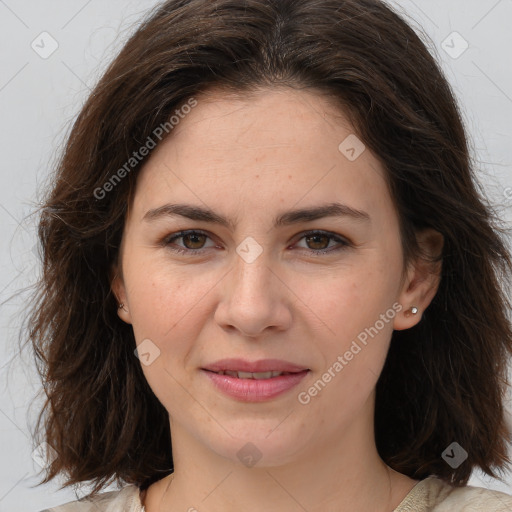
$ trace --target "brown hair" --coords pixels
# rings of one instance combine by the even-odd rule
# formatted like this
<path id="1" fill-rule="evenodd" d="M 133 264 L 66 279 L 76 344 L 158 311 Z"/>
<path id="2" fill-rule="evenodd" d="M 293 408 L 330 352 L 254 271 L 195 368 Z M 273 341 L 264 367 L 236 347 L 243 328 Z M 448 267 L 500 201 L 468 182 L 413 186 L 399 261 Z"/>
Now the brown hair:
<path id="1" fill-rule="evenodd" d="M 503 408 L 507 363 L 512 347 L 509 300 L 501 286 L 510 281 L 512 262 L 504 241 L 505 232 L 477 182 L 465 132 L 456 100 L 436 61 L 415 31 L 385 3 L 377 0 L 170 0 L 156 7 L 134 33 L 101 78 L 74 123 L 42 207 L 38 235 L 42 246 L 43 270 L 27 326 L 47 398 L 36 425 L 37 435 L 44 417 L 44 439 L 59 455 L 49 466 L 45 482 L 66 471 L 66 486 L 92 480 L 95 494 L 112 479 L 145 487 L 173 471 L 168 413 L 149 387 L 136 356 L 133 329 L 118 318 L 116 300 L 111 291 L 112 268 L 117 260 L 126 211 L 133 196 L 139 161 L 107 190 L 103 187 L 148 139 L 186 100 L 218 87 L 246 97 L 263 86 L 303 88 L 325 94 L 348 116 L 358 136 L 383 163 L 400 223 L 405 264 L 420 253 L 414 233 L 432 227 L 444 236 L 442 275 L 437 294 L 417 327 L 393 333 L 390 350 L 376 389 L 375 433 L 379 454 L 390 467 L 417 480 L 433 474 L 455 485 L 465 485 L 475 466 L 494 477 L 509 463 L 506 446 L 508 435 Z M 440 455 L 455 440 L 469 453 L 466 462 L 453 469 Z"/>

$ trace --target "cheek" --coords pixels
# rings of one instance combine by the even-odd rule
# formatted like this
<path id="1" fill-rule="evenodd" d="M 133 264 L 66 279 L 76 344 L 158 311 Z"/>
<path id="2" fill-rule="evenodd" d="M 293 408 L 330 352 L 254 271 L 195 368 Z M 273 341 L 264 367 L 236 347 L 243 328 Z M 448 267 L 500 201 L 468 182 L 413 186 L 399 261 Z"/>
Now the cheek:
<path id="1" fill-rule="evenodd" d="M 132 285 L 129 292 L 131 320 L 136 342 L 151 354 L 150 364 L 145 364 L 141 357 L 141 367 L 148 383 L 160 401 L 164 404 L 186 402 L 187 398 L 186 393 L 181 397 L 182 387 L 177 384 L 176 377 L 186 387 L 187 374 L 183 371 L 187 365 L 188 356 L 194 346 L 194 341 L 198 338 L 199 332 L 207 314 L 205 309 L 206 301 L 200 301 L 208 287 L 196 286 L 196 280 L 176 272 L 171 273 L 163 266 L 151 266 L 146 263 L 139 272 L 134 272 L 131 276 Z"/>
<path id="2" fill-rule="evenodd" d="M 152 248 L 149 254 L 142 253 L 137 257 L 132 258 L 125 274 L 127 283 L 131 309 L 136 317 L 142 321 L 146 318 L 154 322 L 175 322 L 188 309 L 199 302 L 201 297 L 210 286 L 209 281 L 214 279 L 207 273 L 199 275 L 184 264 L 180 265 L 169 262 L 164 253 L 151 254 Z"/>
<path id="3" fill-rule="evenodd" d="M 164 373 L 166 368 L 173 374 L 181 373 L 188 367 L 189 357 L 193 350 L 196 361 L 199 356 L 196 342 L 212 314 L 211 296 L 220 277 L 213 272 L 193 272 L 185 266 L 170 270 L 170 266 L 167 262 L 157 261 L 151 262 L 149 258 L 143 265 L 132 264 L 132 271 L 128 278 L 131 284 L 129 292 L 131 319 L 135 338 L 138 344 L 148 339 L 158 347 L 159 356 L 150 366 L 142 367 L 149 383 L 170 377 Z"/>
<path id="4" fill-rule="evenodd" d="M 393 329 L 393 319 L 396 313 L 393 308 L 395 287 L 394 282 L 394 269 L 389 265 L 389 261 L 379 264 L 374 254 L 366 253 L 364 266 L 355 265 L 333 274 L 330 279 L 323 281 L 323 286 L 304 287 L 310 292 L 306 303 L 321 321 L 320 325 L 321 333 L 316 342 L 323 353 L 324 371 L 334 373 L 333 384 L 328 385 L 330 391 L 324 395 L 337 401 L 341 396 L 346 405 L 351 404 L 355 407 L 360 403 L 364 402 L 371 392 L 382 369 L 389 347 L 389 343 Z"/>
<path id="5" fill-rule="evenodd" d="M 131 267 L 125 270 L 125 279 L 129 301 L 131 319 L 136 339 L 140 340 L 148 337 L 156 340 L 160 344 L 163 340 L 165 333 L 170 331 L 175 324 L 180 326 L 179 319 L 185 316 L 187 310 L 191 307 L 190 303 L 194 302 L 194 287 L 176 272 L 171 273 L 164 263 L 145 261 L 142 265 L 133 260 Z"/>
<path id="6" fill-rule="evenodd" d="M 325 327 L 327 334 L 336 340 L 347 340 L 357 336 L 361 330 L 375 323 L 381 313 L 385 313 L 390 306 L 393 299 L 390 286 L 389 273 L 375 265 L 365 264 L 351 266 L 332 273 L 329 278 L 316 281 L 313 277 L 309 282 L 302 282 L 300 296 L 305 307 L 310 309 L 311 311 Z"/>
<path id="7" fill-rule="evenodd" d="M 319 408 L 329 403 L 342 403 L 346 410 L 334 413 L 343 419 L 349 412 L 353 413 L 367 400 L 375 386 L 385 361 L 393 328 L 393 318 L 396 313 L 393 308 L 392 281 L 384 270 L 374 267 L 373 271 L 361 271 L 354 269 L 346 275 L 331 280 L 322 293 L 310 298 L 312 308 L 326 326 L 322 330 L 325 335 L 319 336 L 316 342 L 323 353 L 324 366 L 321 371 L 320 380 L 328 383 L 321 399 L 317 401 Z"/>

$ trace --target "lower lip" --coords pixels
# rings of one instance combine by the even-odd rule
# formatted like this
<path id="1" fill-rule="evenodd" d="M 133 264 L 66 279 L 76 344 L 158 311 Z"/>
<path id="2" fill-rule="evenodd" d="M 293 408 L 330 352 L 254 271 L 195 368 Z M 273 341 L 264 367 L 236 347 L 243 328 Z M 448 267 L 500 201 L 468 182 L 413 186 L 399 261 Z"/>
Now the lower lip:
<path id="1" fill-rule="evenodd" d="M 226 394 L 241 401 L 248 402 L 261 402 L 273 398 L 286 392 L 299 384 L 309 371 L 308 369 L 301 372 L 264 379 L 243 379 L 226 375 L 222 375 L 206 370 L 202 370 L 211 380 L 217 388 Z"/>

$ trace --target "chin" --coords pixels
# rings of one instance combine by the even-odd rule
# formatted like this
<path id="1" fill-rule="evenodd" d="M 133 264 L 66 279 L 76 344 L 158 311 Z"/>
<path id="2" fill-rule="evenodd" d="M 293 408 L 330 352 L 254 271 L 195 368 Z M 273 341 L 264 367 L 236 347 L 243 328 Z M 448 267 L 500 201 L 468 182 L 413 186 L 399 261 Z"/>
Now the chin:
<path id="1" fill-rule="evenodd" d="M 272 428 L 268 428 L 268 420 L 258 428 L 254 421 L 246 423 L 246 427 L 239 425 L 235 431 L 226 424 L 226 429 L 231 435 L 227 434 L 220 439 L 210 439 L 205 442 L 210 448 L 221 456 L 237 464 L 248 468 L 257 467 L 274 467 L 284 465 L 293 462 L 303 448 L 305 443 L 304 436 L 296 436 L 281 426 L 276 427 L 282 419 L 278 421 L 272 420 Z"/>

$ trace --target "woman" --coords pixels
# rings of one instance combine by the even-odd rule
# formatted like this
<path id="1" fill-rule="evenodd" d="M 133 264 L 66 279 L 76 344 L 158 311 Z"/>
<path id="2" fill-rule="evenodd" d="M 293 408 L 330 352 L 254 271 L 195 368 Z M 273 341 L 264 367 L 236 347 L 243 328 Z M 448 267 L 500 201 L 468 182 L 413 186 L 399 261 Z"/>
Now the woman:
<path id="1" fill-rule="evenodd" d="M 44 483 L 66 471 L 66 486 L 92 480 L 95 489 L 78 510 L 213 511 L 420 511 L 511 510 L 512 496 L 466 485 L 474 467 L 494 477 L 510 465 L 503 402 L 512 338 L 505 288 L 512 266 L 497 220 L 479 193 L 458 108 L 445 77 L 415 32 L 383 2 L 372 0 L 171 0 L 160 5 L 133 35 L 101 79 L 75 122 L 42 212 L 39 235 L 44 251 L 44 273 L 29 324 L 48 399 L 39 419 L 44 418 L 44 439 L 54 452 Z M 98 493 L 112 478 L 125 486 L 118 491 Z M 75 510 L 76 503 L 50 509 L 59 512 Z"/>

